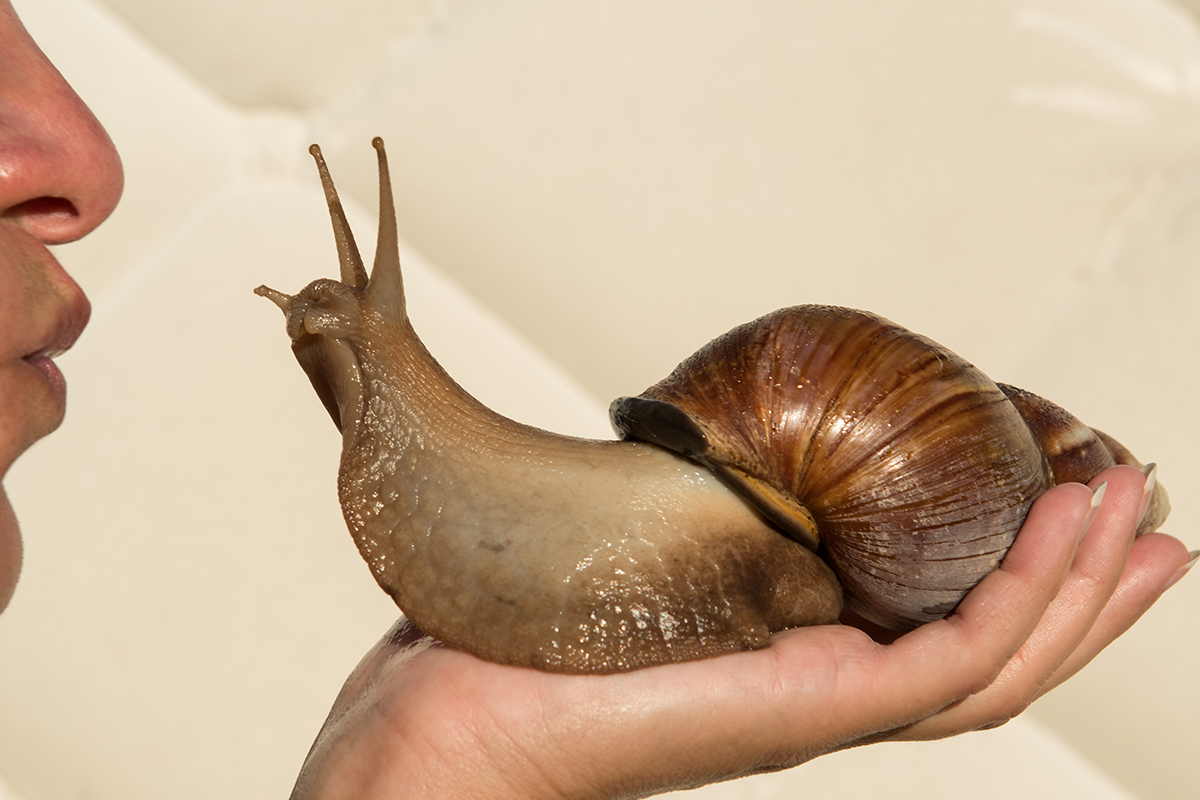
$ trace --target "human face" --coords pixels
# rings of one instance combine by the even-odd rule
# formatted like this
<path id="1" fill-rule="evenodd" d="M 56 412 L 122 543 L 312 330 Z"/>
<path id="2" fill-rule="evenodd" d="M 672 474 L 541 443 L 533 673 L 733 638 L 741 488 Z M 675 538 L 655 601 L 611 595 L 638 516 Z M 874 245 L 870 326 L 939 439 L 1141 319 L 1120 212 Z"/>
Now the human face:
<path id="1" fill-rule="evenodd" d="M 84 294 L 45 247 L 72 241 L 86 235 L 113 211 L 124 185 L 119 157 L 103 128 L 26 33 L 8 0 L 0 0 L 0 482 L 11 465 L 32 443 L 57 428 L 65 412 L 65 380 L 51 359 L 72 345 L 88 321 L 90 307 Z M 21 541 L 13 510 L 0 483 L 0 611 L 8 605 L 20 569 Z"/>

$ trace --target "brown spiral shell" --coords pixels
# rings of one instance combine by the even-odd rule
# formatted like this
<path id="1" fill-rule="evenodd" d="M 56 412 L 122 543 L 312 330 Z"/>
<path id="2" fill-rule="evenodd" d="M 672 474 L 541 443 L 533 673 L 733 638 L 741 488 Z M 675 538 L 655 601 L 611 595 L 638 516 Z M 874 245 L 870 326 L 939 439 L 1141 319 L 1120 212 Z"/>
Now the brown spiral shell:
<path id="1" fill-rule="evenodd" d="M 625 438 L 648 440 L 687 455 L 706 465 L 802 542 L 818 548 L 845 588 L 848 605 L 865 618 L 899 631 L 945 616 L 1003 558 L 1034 499 L 1055 483 L 1050 464 L 1033 432 L 1001 388 L 972 365 L 936 343 L 870 313 L 827 306 L 800 306 L 783 309 L 729 331 L 683 362 L 671 375 L 636 398 L 620 398 L 610 410 L 615 428 Z"/>

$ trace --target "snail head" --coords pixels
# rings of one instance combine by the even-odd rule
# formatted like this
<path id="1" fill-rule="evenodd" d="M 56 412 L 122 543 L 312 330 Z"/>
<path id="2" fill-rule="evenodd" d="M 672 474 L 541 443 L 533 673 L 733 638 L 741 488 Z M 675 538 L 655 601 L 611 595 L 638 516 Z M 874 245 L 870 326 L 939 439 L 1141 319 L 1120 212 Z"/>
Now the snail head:
<path id="1" fill-rule="evenodd" d="M 364 394 L 361 366 L 371 330 L 407 324 L 403 284 L 399 262 L 397 229 L 384 142 L 379 136 L 371 141 L 378 154 L 380 193 L 378 238 L 372 273 L 368 275 L 319 146 L 314 143 L 309 150 L 317 164 L 334 231 L 340 265 L 341 280 L 317 279 L 293 296 L 263 285 L 254 292 L 273 301 L 283 311 L 293 352 L 340 432 L 344 433 L 361 418 Z"/>

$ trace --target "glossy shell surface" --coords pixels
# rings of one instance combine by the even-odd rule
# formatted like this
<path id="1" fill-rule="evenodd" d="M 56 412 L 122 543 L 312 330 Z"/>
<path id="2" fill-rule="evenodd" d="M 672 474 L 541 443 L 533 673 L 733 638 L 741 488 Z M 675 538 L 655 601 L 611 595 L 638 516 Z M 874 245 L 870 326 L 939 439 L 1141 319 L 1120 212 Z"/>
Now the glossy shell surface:
<path id="1" fill-rule="evenodd" d="M 1053 484 L 1050 468 L 1030 429 L 999 387 L 979 370 L 936 343 L 870 313 L 826 306 L 799 306 L 781 310 L 729 331 L 686 360 L 666 379 L 635 398 L 623 398 L 613 403 L 614 426 L 626 437 L 654 441 L 706 464 L 799 539 L 817 545 L 842 583 L 851 609 L 892 629 L 905 629 L 946 615 L 970 589 L 1002 560 L 1034 499 Z M 812 516 L 797 522 L 786 519 L 792 512 Z"/>

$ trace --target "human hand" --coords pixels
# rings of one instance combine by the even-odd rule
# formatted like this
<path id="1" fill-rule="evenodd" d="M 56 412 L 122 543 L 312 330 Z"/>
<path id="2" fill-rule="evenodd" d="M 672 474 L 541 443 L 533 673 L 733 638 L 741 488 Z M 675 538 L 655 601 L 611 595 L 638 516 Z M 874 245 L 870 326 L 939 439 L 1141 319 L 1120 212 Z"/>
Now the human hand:
<path id="1" fill-rule="evenodd" d="M 1077 484 L 1058 486 L 1039 498 L 1003 564 L 964 599 L 954 614 L 883 644 L 851 624 L 781 631 L 767 649 L 605 676 L 562 675 L 494 664 L 438 644 L 402 619 L 366 656 L 343 687 L 298 779 L 293 798 L 352 797 L 624 798 L 638 797 L 796 765 L 829 752 L 878 741 L 941 738 L 1001 724 L 1076 672 L 1129 627 L 1192 563 L 1180 541 L 1159 533 L 1134 539 L 1145 479 L 1136 469 L 1118 466 L 1097 476 L 1091 487 L 1106 486 L 1102 495 Z M 1094 516 L 1080 539 L 1095 499 Z"/>

